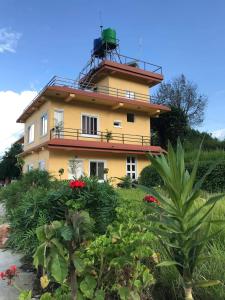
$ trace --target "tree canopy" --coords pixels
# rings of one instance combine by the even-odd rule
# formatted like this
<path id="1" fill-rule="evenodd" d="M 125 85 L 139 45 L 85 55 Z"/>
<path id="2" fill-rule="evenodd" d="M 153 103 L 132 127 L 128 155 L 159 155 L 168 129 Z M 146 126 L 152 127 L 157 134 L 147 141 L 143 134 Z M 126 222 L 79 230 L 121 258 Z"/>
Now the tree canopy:
<path id="1" fill-rule="evenodd" d="M 199 93 L 197 85 L 186 79 L 186 78 L 182 73 L 181 75 L 169 82 L 161 83 L 157 92 L 156 93 L 157 103 L 166 105 L 182 110 L 184 114 L 187 118 L 189 126 L 194 126 L 198 125 L 202 123 L 204 119 L 204 113 L 207 102 L 207 97 L 204 95 Z"/>
<path id="2" fill-rule="evenodd" d="M 0 162 L 0 180 L 3 180 L 8 179 L 10 182 L 10 180 L 18 178 L 21 174 L 21 167 L 18 165 L 17 160 L 17 155 L 21 153 L 23 149 L 21 144 L 13 144 L 10 148 L 9 150 L 5 151 L 5 153 L 1 159 Z"/>

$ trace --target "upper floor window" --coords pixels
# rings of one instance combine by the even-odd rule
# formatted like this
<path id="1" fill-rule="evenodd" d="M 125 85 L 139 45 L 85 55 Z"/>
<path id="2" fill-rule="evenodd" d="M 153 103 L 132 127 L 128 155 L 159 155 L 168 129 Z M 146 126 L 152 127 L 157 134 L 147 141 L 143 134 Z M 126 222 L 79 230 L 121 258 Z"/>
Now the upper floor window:
<path id="1" fill-rule="evenodd" d="M 126 91 L 126 95 L 125 93 L 126 97 L 126 98 L 133 99 L 135 98 L 135 92 L 127 90 Z"/>
<path id="2" fill-rule="evenodd" d="M 33 124 L 29 126 L 28 129 L 28 143 L 30 143 L 34 142 L 34 124 Z"/>
<path id="3" fill-rule="evenodd" d="M 135 118 L 134 113 L 127 113 L 127 122 L 134 122 Z"/>
<path id="4" fill-rule="evenodd" d="M 82 134 L 97 135 L 98 133 L 98 118 L 95 116 L 86 115 L 82 115 Z"/>
<path id="5" fill-rule="evenodd" d="M 48 120 L 47 113 L 46 113 L 42 115 L 41 118 L 41 129 L 40 127 L 41 131 L 41 135 L 43 136 L 47 134 Z"/>

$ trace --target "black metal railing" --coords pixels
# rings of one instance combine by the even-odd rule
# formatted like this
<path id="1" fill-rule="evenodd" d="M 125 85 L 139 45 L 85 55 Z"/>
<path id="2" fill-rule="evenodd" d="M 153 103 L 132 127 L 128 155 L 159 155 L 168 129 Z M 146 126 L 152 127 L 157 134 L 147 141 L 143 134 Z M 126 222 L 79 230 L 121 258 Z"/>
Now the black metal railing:
<path id="1" fill-rule="evenodd" d="M 68 128 L 58 128 L 56 127 L 50 130 L 50 139 L 66 139 L 85 140 L 89 140 L 101 142 L 116 143 L 129 144 L 142 145 L 142 146 L 151 144 L 151 140 L 150 136 L 127 134 L 119 133 L 108 131 L 87 130 Z"/>
<path id="2" fill-rule="evenodd" d="M 134 91 L 130 90 L 119 89 L 117 88 L 93 84 L 85 85 L 83 85 L 77 81 L 70 79 L 54 76 L 49 82 L 47 86 L 54 86 L 67 87 L 88 92 L 92 92 L 109 95 L 112 96 L 119 98 L 125 98 L 125 99 L 141 101 L 157 102 L 155 97 L 153 97 L 148 94 L 138 93 Z"/>

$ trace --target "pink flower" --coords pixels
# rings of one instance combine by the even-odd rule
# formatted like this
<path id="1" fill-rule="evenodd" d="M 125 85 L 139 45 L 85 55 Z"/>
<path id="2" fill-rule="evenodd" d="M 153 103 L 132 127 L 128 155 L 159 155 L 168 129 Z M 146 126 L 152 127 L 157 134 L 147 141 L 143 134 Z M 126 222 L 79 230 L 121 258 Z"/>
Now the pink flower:
<path id="1" fill-rule="evenodd" d="M 86 183 L 82 181 L 78 180 L 71 180 L 69 184 L 70 188 L 74 189 L 75 188 L 82 188 L 86 186 Z"/>
<path id="2" fill-rule="evenodd" d="M 0 272 L 0 279 L 3 280 L 4 279 L 6 275 L 5 276 L 5 272 Z"/>
<path id="3" fill-rule="evenodd" d="M 146 195 L 143 200 L 146 202 L 151 203 L 155 203 L 159 205 L 160 205 L 160 203 L 154 196 L 150 195 Z"/>

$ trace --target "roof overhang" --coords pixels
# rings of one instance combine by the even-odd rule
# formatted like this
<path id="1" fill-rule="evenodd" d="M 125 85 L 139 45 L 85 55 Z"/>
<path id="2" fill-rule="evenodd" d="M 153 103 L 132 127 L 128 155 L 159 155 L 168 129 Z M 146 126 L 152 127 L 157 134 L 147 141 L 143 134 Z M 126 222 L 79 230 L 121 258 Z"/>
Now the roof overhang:
<path id="1" fill-rule="evenodd" d="M 34 100 L 27 108 L 17 120 L 18 123 L 24 123 L 29 116 L 49 99 L 56 99 L 67 102 L 74 103 L 79 102 L 83 102 L 95 104 L 99 104 L 106 107 L 114 109 L 116 108 L 142 112 L 148 113 L 151 116 L 155 116 L 160 114 L 166 112 L 170 111 L 170 108 L 164 105 L 154 104 L 147 101 L 141 100 L 126 99 L 126 98 L 112 96 L 98 92 L 92 92 L 84 90 L 77 89 L 64 86 L 47 86 Z"/>

